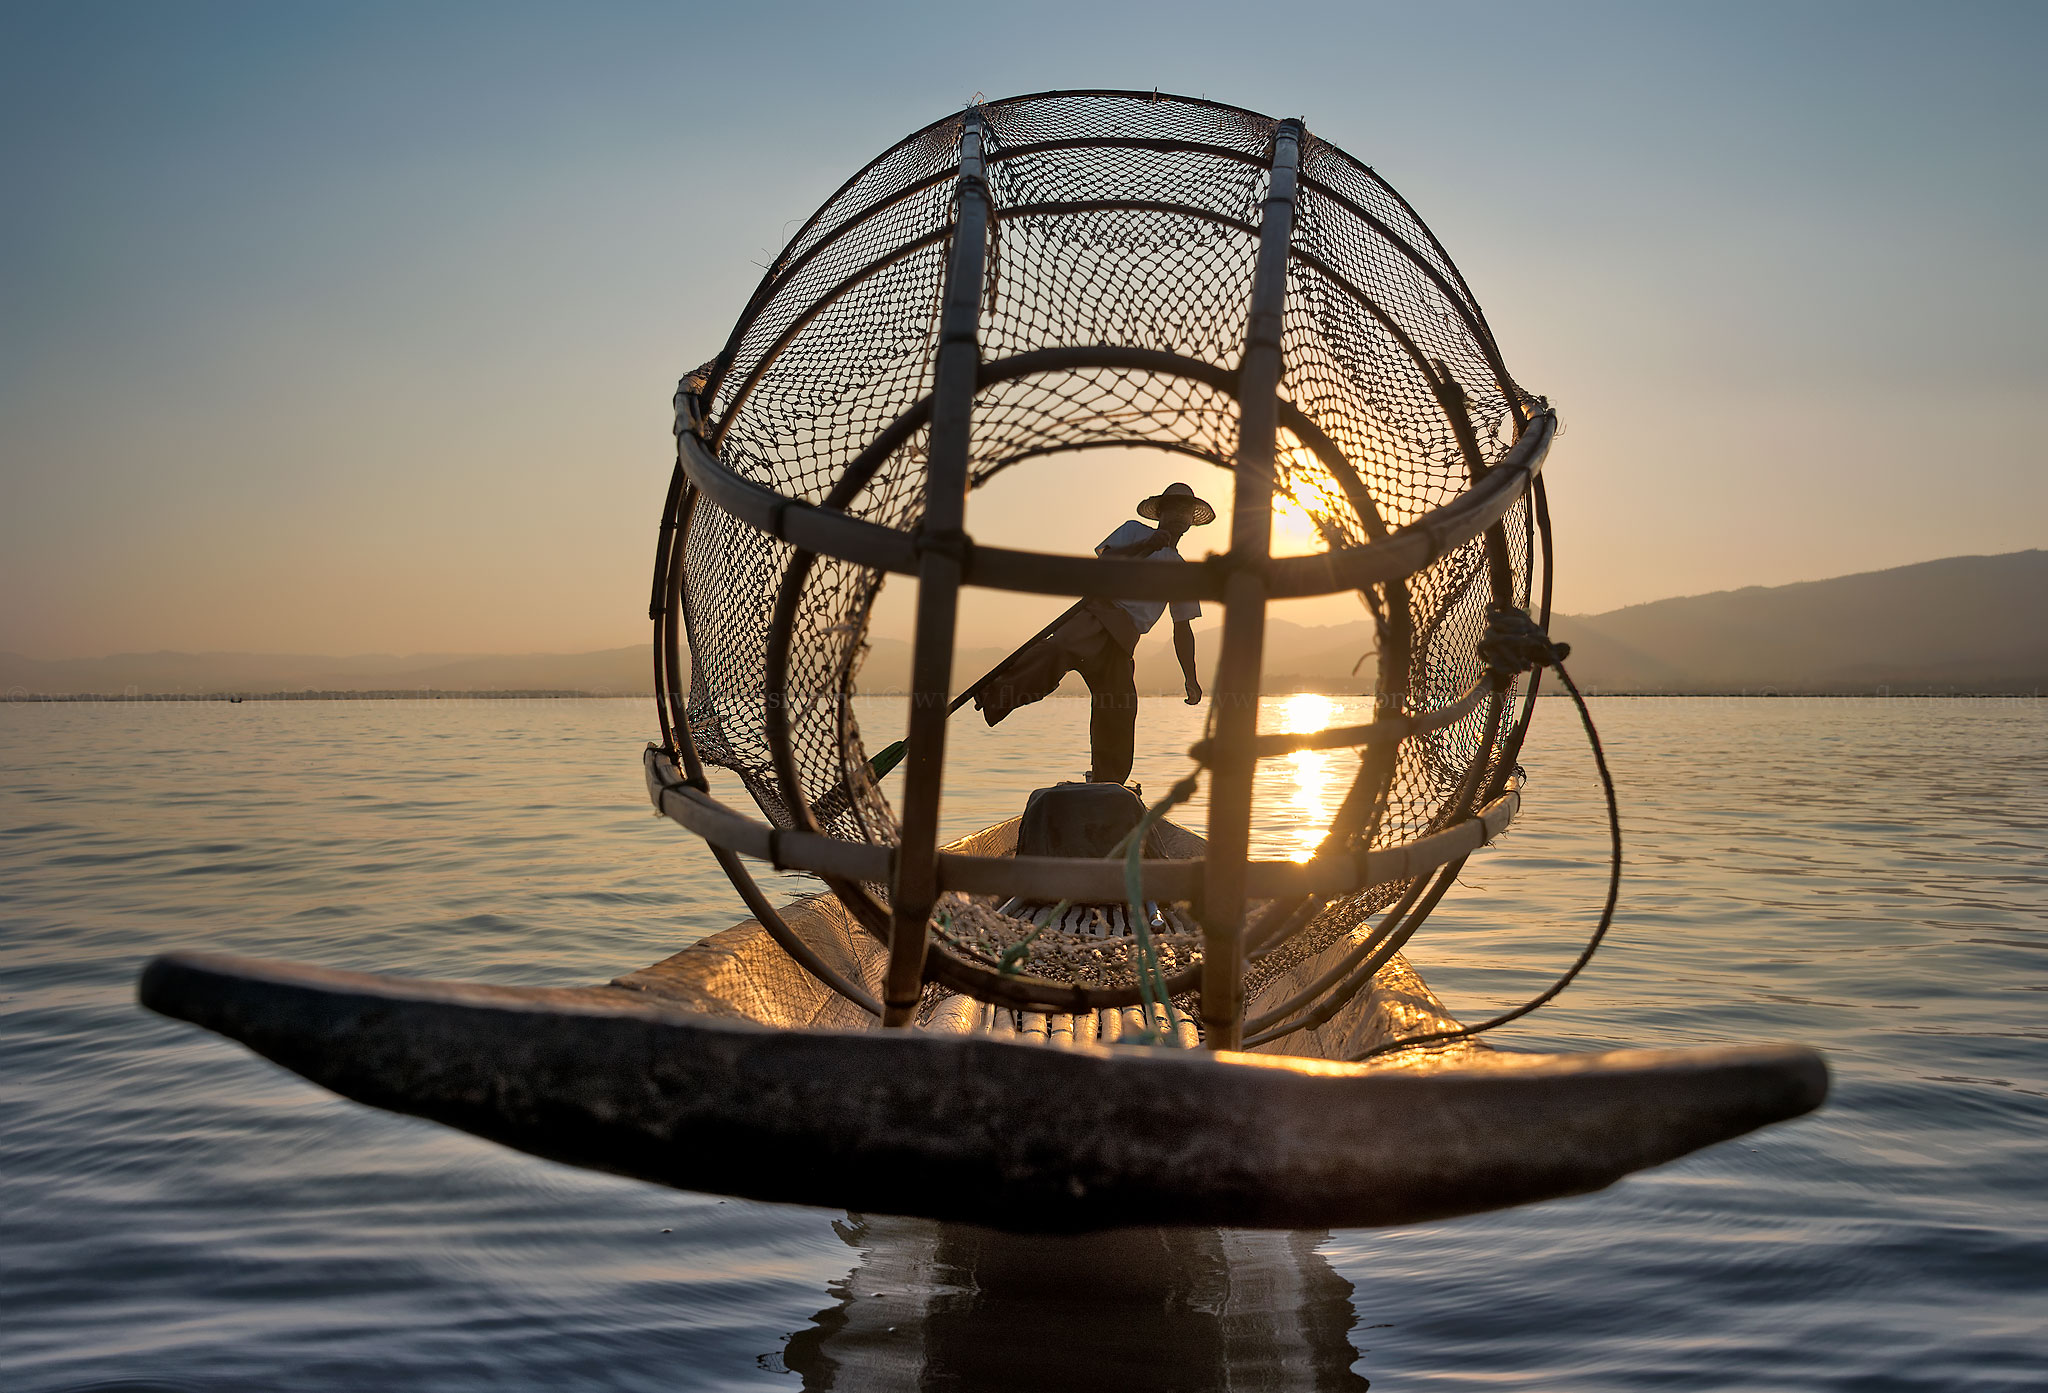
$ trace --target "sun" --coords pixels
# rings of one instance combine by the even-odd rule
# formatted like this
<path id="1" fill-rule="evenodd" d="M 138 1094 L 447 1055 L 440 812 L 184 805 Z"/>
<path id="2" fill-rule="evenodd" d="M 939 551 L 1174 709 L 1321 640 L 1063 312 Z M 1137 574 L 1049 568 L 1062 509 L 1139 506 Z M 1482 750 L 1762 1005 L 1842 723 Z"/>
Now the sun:
<path id="1" fill-rule="evenodd" d="M 1274 511 L 1271 553 L 1276 556 L 1294 556 L 1314 554 L 1324 550 L 1323 542 L 1310 513 L 1298 503 L 1285 495 L 1276 494 Z"/>
<path id="2" fill-rule="evenodd" d="M 1279 557 L 1319 554 L 1330 546 L 1317 522 L 1318 514 L 1326 519 L 1345 517 L 1348 504 L 1324 468 L 1307 449 L 1296 445 L 1283 450 L 1284 467 L 1275 483 L 1271 553 Z"/>

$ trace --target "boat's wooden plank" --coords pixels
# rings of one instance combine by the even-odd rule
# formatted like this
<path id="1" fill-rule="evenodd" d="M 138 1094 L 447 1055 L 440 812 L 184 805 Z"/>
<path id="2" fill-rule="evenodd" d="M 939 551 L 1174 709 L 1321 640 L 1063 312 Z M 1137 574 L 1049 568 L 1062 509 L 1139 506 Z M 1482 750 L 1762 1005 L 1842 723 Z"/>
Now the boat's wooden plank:
<path id="1" fill-rule="evenodd" d="M 935 1033 L 963 1034 L 973 1032 L 982 1020 L 981 1004 L 972 998 L 954 993 L 942 999 L 932 1010 L 930 1017 L 920 1027 Z"/>
<path id="2" fill-rule="evenodd" d="M 858 1028 L 872 1018 L 807 973 L 751 918 L 647 968 L 614 979 L 614 986 L 692 1005 L 707 1000 L 720 1003 L 720 1014 L 736 1013 L 763 1023 L 795 1027 Z M 887 955 L 874 938 L 861 930 L 834 895 L 825 892 L 798 900 L 783 909 L 784 922 L 831 966 L 873 992 L 878 990 Z"/>
<path id="3" fill-rule="evenodd" d="M 1476 1052 L 1464 1066 L 1422 1069 L 1169 1049 L 1027 1049 L 989 1037 L 906 1031 L 779 1030 L 684 1009 L 658 994 L 609 988 L 513 988 L 425 982 L 197 954 L 156 959 L 140 984 L 144 1004 L 227 1035 L 327 1088 L 369 1104 L 434 1119 L 542 1156 L 696 1190 L 885 1213 L 918 1214 L 1034 1231 L 1162 1224 L 1297 1228 L 1414 1222 L 1596 1189 L 1631 1171 L 1816 1107 L 1826 1091 L 1826 1068 L 1811 1050 L 1783 1046 L 1546 1057 Z"/>
<path id="4" fill-rule="evenodd" d="M 1401 954 L 1397 954 L 1377 971 L 1372 981 L 1320 1027 L 1305 1029 L 1255 1048 L 1252 1052 L 1340 1060 L 1352 1058 L 1368 1049 L 1396 1039 L 1455 1029 L 1459 1024 Z M 1313 981 L 1351 949 L 1355 938 L 1348 934 L 1323 952 L 1306 959 L 1265 985 L 1246 1010 L 1248 1019 L 1286 999 Z M 1454 1064 L 1475 1055 L 1493 1053 L 1487 1045 L 1473 1038 L 1433 1047 L 1429 1054 L 1441 1064 Z"/>

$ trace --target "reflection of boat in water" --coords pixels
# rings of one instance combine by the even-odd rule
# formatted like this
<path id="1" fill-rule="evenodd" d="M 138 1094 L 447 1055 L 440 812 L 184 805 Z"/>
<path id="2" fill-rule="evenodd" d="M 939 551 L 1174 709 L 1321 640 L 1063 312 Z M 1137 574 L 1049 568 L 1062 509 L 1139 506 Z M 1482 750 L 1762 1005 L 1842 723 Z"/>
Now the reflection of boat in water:
<path id="1" fill-rule="evenodd" d="M 1465 862 L 1514 818 L 1539 672 L 1566 656 L 1546 638 L 1551 540 L 1540 475 L 1556 415 L 1512 380 L 1469 287 L 1413 210 L 1366 166 L 1288 120 L 1155 92 L 1044 93 L 976 107 L 914 133 L 846 183 L 777 257 L 722 353 L 676 393 L 677 462 L 658 534 L 651 605 L 660 740 L 643 765 L 656 808 L 706 841 L 754 919 L 603 986 L 498 989 L 178 954 L 149 966 L 144 1001 L 228 1035 L 337 1092 L 562 1160 L 696 1190 L 1032 1231 L 1164 1225 L 1313 1229 L 1410 1222 L 1575 1193 L 1818 1105 L 1827 1071 L 1810 1049 L 1763 1047 L 1543 1056 L 1497 1053 L 1459 1031 L 1401 955 Z M 1220 608 L 1224 617 L 1206 733 L 1168 800 L 1143 810 L 1114 784 L 1079 785 L 1036 843 L 1012 819 L 944 848 L 937 836 L 962 587 Z M 1045 455 L 1110 447 L 1164 450 L 1232 471 L 1229 552 L 1189 564 L 1011 549 L 966 531 L 971 489 Z M 1335 729 L 1260 732 L 1257 701 L 1269 600 L 1355 594 L 1375 622 L 1373 720 Z M 917 612 L 901 811 L 882 792 L 851 704 L 877 596 L 887 577 L 916 578 Z M 1291 860 L 1251 856 L 1254 791 L 1260 763 L 1311 752 L 1346 762 Z M 830 892 L 776 907 L 746 862 L 814 874 Z M 1271 526 L 1284 498 L 1313 521 L 1321 551 L 1274 555 Z M 1208 779 L 1208 842 L 1160 819 Z M 707 766 L 738 777 L 760 817 L 714 798 Z M 1125 816 L 1092 822 L 1103 790 Z"/>
<path id="2" fill-rule="evenodd" d="M 835 1301 L 789 1339 L 780 1358 L 807 1390 L 980 1390 L 984 1393 L 1162 1389 L 1305 1393 L 1365 1389 L 1367 1380 L 1354 1373 L 1352 1287 L 1316 1250 L 1323 1233 L 1195 1229 L 1146 1229 L 1071 1236 L 1019 1235 L 916 1219 L 853 1215 L 834 1228 L 861 1259 L 830 1289 Z"/>

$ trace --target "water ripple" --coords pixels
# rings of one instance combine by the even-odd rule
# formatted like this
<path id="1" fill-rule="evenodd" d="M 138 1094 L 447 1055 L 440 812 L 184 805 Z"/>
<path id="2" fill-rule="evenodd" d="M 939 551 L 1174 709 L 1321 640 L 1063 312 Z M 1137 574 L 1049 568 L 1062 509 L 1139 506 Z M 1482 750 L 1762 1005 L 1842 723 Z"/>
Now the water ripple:
<path id="1" fill-rule="evenodd" d="M 2048 1032 L 2039 1009 L 2048 921 L 2048 712 L 2038 703 L 1601 700 L 1596 708 L 1622 788 L 1631 855 L 1611 946 L 1572 990 L 1502 1043 L 1536 1049 L 1792 1039 L 1827 1048 L 1838 1082 L 1827 1110 L 1572 1201 L 1402 1230 L 1339 1233 L 1280 1262 L 1270 1236 L 1224 1235 L 1162 1267 L 1155 1257 L 1092 1288 L 1072 1269 L 1053 1293 L 998 1280 L 1002 1248 L 986 1234 L 680 1194 L 540 1162 L 440 1128 L 346 1104 L 223 1042 L 135 1009 L 133 973 L 147 954 L 181 944 L 434 976 L 526 983 L 605 980 L 740 917 L 710 858 L 646 810 L 637 761 L 651 721 L 640 702 L 0 706 L 0 1363 L 9 1390 L 704 1388 L 825 1387 L 913 1336 L 925 1350 L 927 1386 L 1026 1387 L 1062 1351 L 1093 1351 L 1063 1387 L 1206 1386 L 1218 1324 L 1189 1323 L 1203 1273 L 1285 1271 L 1283 1306 L 1233 1294 L 1233 1369 L 1288 1370 L 1254 1386 L 1635 1389 L 2037 1389 L 2048 1362 L 2048 1213 L 2040 1139 L 2048 1133 Z M 1576 953 L 1603 888 L 1599 791 L 1563 707 L 1545 706 L 1528 753 L 1529 811 L 1504 844 L 1475 859 L 1414 949 L 1418 964 L 1455 1008 L 1475 1017 L 1533 993 Z M 992 731 L 959 724 L 947 825 L 962 832 L 1015 811 L 1057 749 L 1085 762 L 1085 705 L 1048 701 Z M 1262 775 L 1261 854 L 1292 855 L 1333 771 L 1278 762 Z M 1148 703 L 1138 776 L 1156 789 L 1177 775 L 1202 713 Z M 902 704 L 865 703 L 877 744 L 901 728 Z M 772 894 L 809 888 L 767 872 Z"/>

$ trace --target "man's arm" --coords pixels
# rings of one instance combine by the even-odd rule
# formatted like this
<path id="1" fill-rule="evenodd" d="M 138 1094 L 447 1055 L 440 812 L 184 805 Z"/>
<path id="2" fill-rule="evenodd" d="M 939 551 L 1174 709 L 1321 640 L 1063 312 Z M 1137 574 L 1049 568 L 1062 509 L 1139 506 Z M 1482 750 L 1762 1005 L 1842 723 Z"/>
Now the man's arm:
<path id="1" fill-rule="evenodd" d="M 1184 675 L 1185 687 L 1185 703 L 1189 705 L 1199 705 L 1203 694 L 1197 673 L 1194 633 L 1188 621 L 1175 619 L 1173 631 L 1174 649 Z"/>

